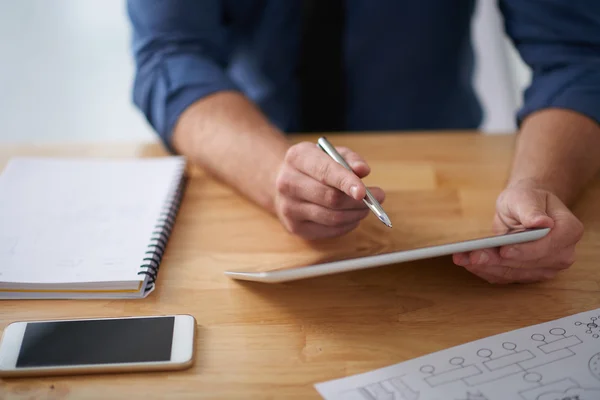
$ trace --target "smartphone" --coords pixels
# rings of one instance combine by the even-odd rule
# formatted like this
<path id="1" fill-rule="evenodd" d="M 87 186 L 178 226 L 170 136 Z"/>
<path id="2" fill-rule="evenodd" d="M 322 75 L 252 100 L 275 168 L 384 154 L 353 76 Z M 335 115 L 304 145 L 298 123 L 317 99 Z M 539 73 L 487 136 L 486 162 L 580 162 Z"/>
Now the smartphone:
<path id="1" fill-rule="evenodd" d="M 82 374 L 172 370 L 184 369 L 193 365 L 196 322 L 192 315 L 154 316 L 35 321 L 10 323 L 4 331 L 0 345 L 0 377 L 9 377 Z"/>

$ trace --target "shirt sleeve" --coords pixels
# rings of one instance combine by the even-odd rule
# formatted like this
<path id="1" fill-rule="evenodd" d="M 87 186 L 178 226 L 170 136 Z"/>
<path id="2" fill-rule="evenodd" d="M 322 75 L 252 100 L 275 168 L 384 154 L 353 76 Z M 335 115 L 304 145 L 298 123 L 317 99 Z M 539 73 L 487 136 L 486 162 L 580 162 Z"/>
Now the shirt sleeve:
<path id="1" fill-rule="evenodd" d="M 227 54 L 226 29 L 223 23 L 222 0 L 128 0 L 127 9 L 132 28 L 132 46 L 135 63 L 135 77 L 133 85 L 133 102 L 142 112 L 150 124 L 159 135 L 169 150 L 173 151 L 171 144 L 172 131 L 181 113 L 194 102 L 215 92 L 226 90 L 240 90 L 226 74 Z"/>
<path id="2" fill-rule="evenodd" d="M 547 108 L 560 108 L 576 111 L 600 123 L 600 0 L 500 0 L 499 5 L 504 17 L 506 31 L 524 61 L 532 70 L 532 80 L 524 95 L 523 107 L 517 112 L 517 122 L 519 126 L 527 116 L 536 111 Z"/>

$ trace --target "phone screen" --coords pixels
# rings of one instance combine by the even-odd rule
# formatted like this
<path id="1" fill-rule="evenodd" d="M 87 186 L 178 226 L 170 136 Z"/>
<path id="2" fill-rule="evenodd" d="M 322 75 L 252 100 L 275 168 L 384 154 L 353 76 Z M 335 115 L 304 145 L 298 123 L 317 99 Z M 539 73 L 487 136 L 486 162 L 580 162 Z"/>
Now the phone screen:
<path id="1" fill-rule="evenodd" d="M 23 340 L 16 364 L 16 368 L 87 365 L 102 364 L 152 362 L 170 361 L 174 323 L 174 316 L 162 317 L 134 318 L 30 323 L 26 326 Z"/>

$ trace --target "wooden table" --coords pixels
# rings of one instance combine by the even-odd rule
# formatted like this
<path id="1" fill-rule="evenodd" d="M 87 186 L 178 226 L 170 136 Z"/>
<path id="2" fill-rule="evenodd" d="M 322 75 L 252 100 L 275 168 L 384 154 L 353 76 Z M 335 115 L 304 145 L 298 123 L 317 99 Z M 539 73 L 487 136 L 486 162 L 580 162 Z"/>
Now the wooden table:
<path id="1" fill-rule="evenodd" d="M 542 284 L 497 286 L 485 283 L 451 262 L 447 257 L 276 285 L 241 283 L 225 278 L 223 270 L 241 265 L 298 261 L 350 252 L 364 254 L 448 240 L 489 229 L 496 199 L 506 180 L 515 136 L 485 136 L 474 133 L 450 133 L 329 136 L 336 145 L 346 145 L 360 152 L 370 163 L 373 173 L 365 181 L 388 190 L 384 206 L 395 224 L 391 232 L 370 215 L 356 232 L 342 238 L 309 244 L 287 234 L 275 219 L 199 171 L 194 171 L 161 269 L 157 291 L 145 300 L 81 301 L 3 301 L 0 307 L 0 329 L 13 321 L 52 318 L 118 316 L 178 313 L 194 314 L 200 326 L 195 367 L 178 373 L 163 373 L 33 379 L 0 381 L 0 398 L 100 398 L 131 398 L 160 399 L 169 397 L 207 398 L 319 398 L 312 384 L 378 368 L 483 337 L 600 307 L 600 178 L 590 186 L 574 209 L 587 228 L 574 266 L 554 280 Z M 159 156 L 165 154 L 157 144 L 1 147 L 0 168 L 12 155 L 95 156 Z M 312 136 L 298 136 L 295 140 L 317 140 Z"/>

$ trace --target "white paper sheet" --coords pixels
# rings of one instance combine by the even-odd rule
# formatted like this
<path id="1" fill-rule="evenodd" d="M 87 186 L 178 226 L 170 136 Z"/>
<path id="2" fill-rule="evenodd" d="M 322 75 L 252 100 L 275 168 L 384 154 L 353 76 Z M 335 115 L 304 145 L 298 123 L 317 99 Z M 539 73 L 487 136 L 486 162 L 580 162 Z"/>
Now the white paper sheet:
<path id="1" fill-rule="evenodd" d="M 168 198 L 178 184 L 184 161 L 182 157 L 170 157 L 119 160 L 16 157 L 11 160 L 0 177 L 0 283 L 35 284 L 60 284 L 90 282 L 123 282 L 144 280 L 144 275 L 138 275 L 160 213 L 168 203 Z"/>
<path id="2" fill-rule="evenodd" d="M 557 320 L 516 330 L 465 344 L 394 365 L 365 373 L 318 384 L 314 386 L 324 399 L 363 400 L 600 400 L 600 308 Z"/>

